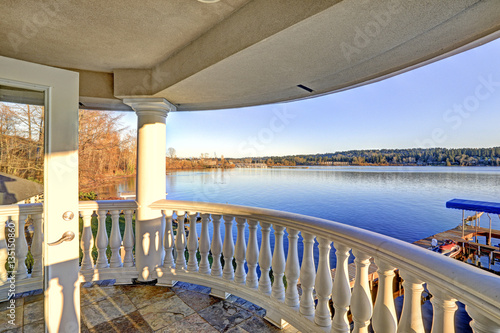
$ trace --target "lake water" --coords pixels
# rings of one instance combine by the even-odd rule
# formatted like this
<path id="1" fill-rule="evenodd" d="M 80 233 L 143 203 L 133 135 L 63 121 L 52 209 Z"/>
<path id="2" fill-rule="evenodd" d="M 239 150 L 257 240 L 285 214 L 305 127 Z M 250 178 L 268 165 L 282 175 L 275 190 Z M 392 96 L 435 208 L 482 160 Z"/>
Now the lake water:
<path id="1" fill-rule="evenodd" d="M 357 167 L 344 167 L 275 168 L 263 169 L 240 169 L 197 171 L 177 171 L 168 173 L 166 186 L 169 199 L 200 201 L 246 205 L 281 210 L 323 218 L 363 228 L 400 239 L 408 242 L 412 242 L 455 227 L 461 223 L 462 211 L 444 208 L 446 201 L 456 198 L 498 202 L 500 198 L 500 167 L 385 167 L 369 166 Z M 119 192 L 135 191 L 135 178 L 130 178 L 115 186 L 104 188 L 98 191 L 101 197 L 118 196 Z M 463 305 L 459 304 L 457 315 L 457 332 L 470 332 L 468 325 L 470 319 L 465 312 Z M 427 301 L 423 308 L 426 330 L 429 330 L 432 316 L 432 306 Z M 498 216 L 492 216 L 492 227 L 500 230 L 500 221 Z M 481 218 L 481 226 L 487 226 L 489 221 L 486 215 Z M 399 315 L 402 301 L 399 297 L 396 301 Z M 335 257 L 332 250 L 331 265 L 335 267 Z M 303 252 L 299 239 L 299 255 Z M 232 233 L 236 236 L 236 226 Z"/>

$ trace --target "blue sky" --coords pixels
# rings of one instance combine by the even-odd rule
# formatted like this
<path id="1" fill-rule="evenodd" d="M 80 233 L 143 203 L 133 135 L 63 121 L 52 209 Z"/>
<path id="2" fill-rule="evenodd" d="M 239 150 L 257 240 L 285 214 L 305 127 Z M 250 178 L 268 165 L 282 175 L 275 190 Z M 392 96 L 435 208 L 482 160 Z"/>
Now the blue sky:
<path id="1" fill-rule="evenodd" d="M 196 157 L 203 153 L 220 156 L 233 157 L 309 154 L 361 149 L 432 147 L 487 147 L 500 146 L 500 51 L 500 39 L 440 61 L 376 83 L 345 91 L 301 101 L 226 110 L 170 113 L 167 119 L 167 147 L 174 147 L 179 157 Z M 135 114 L 127 114 L 123 122 L 135 129 Z"/>

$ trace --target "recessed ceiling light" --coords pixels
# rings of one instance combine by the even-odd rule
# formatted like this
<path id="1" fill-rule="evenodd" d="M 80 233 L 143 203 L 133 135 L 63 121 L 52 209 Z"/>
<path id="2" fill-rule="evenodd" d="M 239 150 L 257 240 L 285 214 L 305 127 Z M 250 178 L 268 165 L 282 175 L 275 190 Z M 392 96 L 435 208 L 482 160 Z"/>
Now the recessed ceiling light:
<path id="1" fill-rule="evenodd" d="M 221 1 L 219 0 L 198 0 L 199 2 L 206 3 L 215 3 Z"/>

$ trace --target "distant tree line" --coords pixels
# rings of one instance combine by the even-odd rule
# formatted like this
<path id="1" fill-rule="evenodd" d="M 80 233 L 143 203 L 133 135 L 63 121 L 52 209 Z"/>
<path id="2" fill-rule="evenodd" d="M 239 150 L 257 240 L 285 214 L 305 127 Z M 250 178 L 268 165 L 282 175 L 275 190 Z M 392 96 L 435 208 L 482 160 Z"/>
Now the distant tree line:
<path id="1" fill-rule="evenodd" d="M 332 153 L 309 155 L 274 156 L 259 158 L 231 159 L 235 163 L 239 162 L 254 163 L 265 163 L 269 166 L 324 165 L 423 165 L 446 166 L 500 166 L 500 147 L 494 147 L 492 148 L 459 148 L 455 149 L 439 148 L 431 148 L 423 149 L 419 148 L 399 149 L 361 150 L 355 150 Z"/>

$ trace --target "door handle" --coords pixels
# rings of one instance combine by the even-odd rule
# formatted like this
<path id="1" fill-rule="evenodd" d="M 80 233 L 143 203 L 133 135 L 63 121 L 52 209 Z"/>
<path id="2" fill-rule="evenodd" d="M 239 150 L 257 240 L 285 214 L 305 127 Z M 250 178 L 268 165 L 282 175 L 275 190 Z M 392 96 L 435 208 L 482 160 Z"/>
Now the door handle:
<path id="1" fill-rule="evenodd" d="M 73 240 L 75 236 L 74 232 L 70 231 L 66 231 L 59 240 L 56 241 L 51 243 L 48 243 L 49 246 L 53 246 L 58 245 L 65 241 L 69 241 Z"/>

